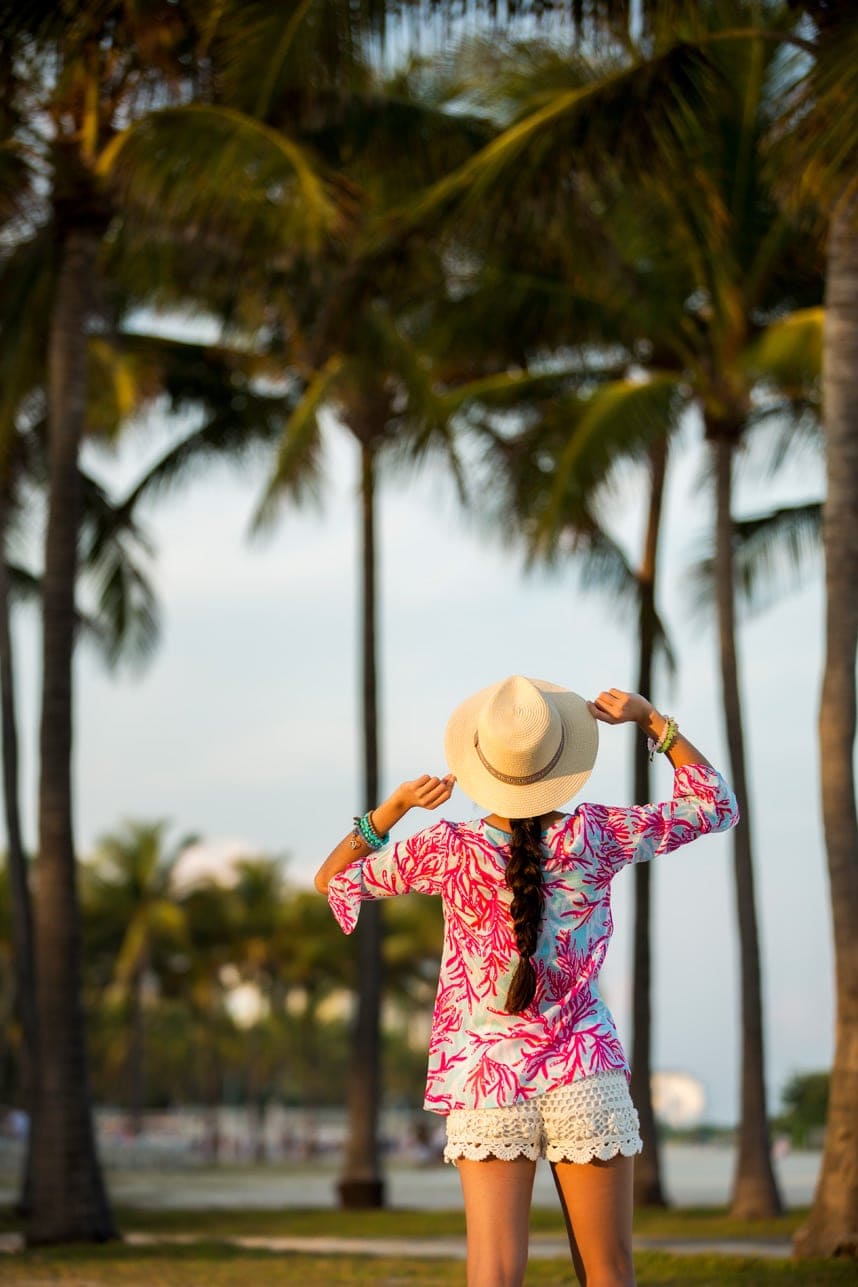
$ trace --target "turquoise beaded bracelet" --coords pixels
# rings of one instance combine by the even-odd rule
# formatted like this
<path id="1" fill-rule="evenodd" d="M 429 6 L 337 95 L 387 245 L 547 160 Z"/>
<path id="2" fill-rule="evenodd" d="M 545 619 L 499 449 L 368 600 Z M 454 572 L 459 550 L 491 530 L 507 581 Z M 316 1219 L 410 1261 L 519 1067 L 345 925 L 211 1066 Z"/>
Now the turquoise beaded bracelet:
<path id="1" fill-rule="evenodd" d="M 356 830 L 368 846 L 374 850 L 382 849 L 390 840 L 389 832 L 381 837 L 375 830 L 370 819 L 370 811 L 361 817 L 354 817 Z"/>

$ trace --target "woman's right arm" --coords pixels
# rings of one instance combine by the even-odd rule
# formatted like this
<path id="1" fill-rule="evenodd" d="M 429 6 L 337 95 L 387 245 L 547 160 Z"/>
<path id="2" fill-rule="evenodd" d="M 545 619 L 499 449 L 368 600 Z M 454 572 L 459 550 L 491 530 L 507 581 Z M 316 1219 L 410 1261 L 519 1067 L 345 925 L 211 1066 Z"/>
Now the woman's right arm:
<path id="1" fill-rule="evenodd" d="M 628 862 L 646 861 L 708 833 L 725 830 L 735 825 L 739 816 L 736 799 L 728 785 L 706 757 L 683 736 L 678 735 L 666 753 L 675 771 L 672 799 L 667 801 L 628 807 L 582 805 L 578 812 L 584 815 L 586 843 L 596 856 L 600 867 L 609 879 Z M 667 721 L 644 696 L 612 689 L 601 693 L 595 702 L 588 704 L 593 717 L 608 724 L 637 723 L 643 732 L 657 741 L 664 733 Z"/>
<path id="2" fill-rule="evenodd" d="M 646 698 L 640 695 L 613 688 L 601 693 L 595 702 L 587 703 L 591 713 L 598 720 L 611 724 L 631 722 L 637 723 L 643 733 L 657 742 L 665 731 L 667 720 Z M 666 754 L 675 769 L 685 765 L 700 764 L 712 768 L 711 763 L 680 731 Z"/>

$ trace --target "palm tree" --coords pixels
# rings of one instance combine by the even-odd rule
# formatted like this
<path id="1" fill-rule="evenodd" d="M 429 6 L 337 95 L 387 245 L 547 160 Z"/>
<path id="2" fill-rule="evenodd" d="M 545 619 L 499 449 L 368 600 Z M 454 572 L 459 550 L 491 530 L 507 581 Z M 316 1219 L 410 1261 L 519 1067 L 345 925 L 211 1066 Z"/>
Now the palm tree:
<path id="1" fill-rule="evenodd" d="M 639 181 L 640 199 L 659 212 L 656 228 L 672 227 L 670 246 L 644 243 L 640 228 L 629 247 L 616 243 L 628 277 L 623 299 L 661 301 L 660 337 L 641 336 L 653 349 L 641 387 L 671 389 L 681 402 L 700 408 L 717 478 L 718 590 L 723 688 L 733 780 L 745 811 L 745 826 L 734 833 L 742 962 L 743 1028 L 742 1130 L 732 1203 L 735 1214 L 758 1215 L 780 1206 L 769 1156 L 765 1103 L 759 965 L 733 611 L 731 486 L 734 454 L 747 429 L 777 408 L 794 420 L 809 398 L 795 371 L 792 382 L 769 388 L 775 370 L 763 360 L 798 330 L 819 330 L 821 311 L 786 313 L 819 300 L 819 245 L 790 214 L 778 210 L 765 177 L 760 150 L 771 112 L 766 89 L 777 44 L 760 37 L 729 42 L 729 52 L 710 39 L 706 56 L 717 77 L 713 90 L 666 133 L 650 114 L 644 140 L 653 142 L 652 174 L 662 167 L 679 139 L 695 184 Z M 611 186 L 603 152 L 615 131 L 623 135 L 626 121 L 614 96 L 620 83 L 627 103 L 636 84 L 652 95 L 653 77 L 684 50 L 680 46 L 583 87 L 580 66 L 571 68 L 567 84 L 560 89 L 556 54 L 550 60 L 553 79 L 534 77 L 536 110 L 524 103 L 508 130 L 419 204 L 409 217 L 416 222 L 451 205 L 468 209 L 467 191 L 491 217 L 500 217 L 500 192 L 512 164 L 523 200 L 544 189 L 547 165 L 559 165 L 575 146 L 584 170 L 588 147 L 599 141 L 601 163 L 588 168 L 606 192 L 602 208 L 609 208 L 629 190 Z M 587 433 L 573 438 L 558 460 L 554 499 L 546 508 L 545 521 L 557 514 L 565 488 L 596 422 L 592 417 Z M 662 432 L 662 425 L 646 417 L 624 427 L 623 437 L 638 450 Z M 724 14 L 700 5 L 698 21 L 714 28 L 689 33 L 704 40 L 717 33 Z M 632 181 L 623 159 L 629 141 L 619 138 L 612 171 Z M 596 114 L 602 98 L 615 112 L 603 118 Z M 610 438 L 604 438 L 603 456 L 610 457 Z M 660 360 L 666 349 L 671 361 L 666 370 Z M 598 393 L 608 406 L 610 386 Z M 600 288 L 590 279 L 583 290 Z M 501 88 L 510 95 L 511 77 Z M 682 85 L 670 85 L 681 99 Z"/>
<path id="2" fill-rule="evenodd" d="M 541 560 L 552 566 L 568 559 L 577 566 L 583 588 L 600 588 L 622 607 L 634 603 L 638 649 L 638 692 L 653 693 L 654 663 L 660 653 L 672 671 L 676 663 L 656 607 L 656 576 L 671 417 L 665 416 L 662 437 L 648 449 L 648 509 L 644 542 L 638 568 L 632 569 L 598 517 L 601 487 L 579 492 L 573 476 L 561 508 L 553 508 L 550 528 L 535 521 L 553 489 L 553 475 L 546 462 L 560 456 L 565 445 L 580 427 L 568 419 L 559 434 L 551 431 L 560 427 L 538 421 L 512 441 L 498 437 L 493 455 L 506 482 L 498 508 L 508 538 L 510 514 L 514 514 L 524 534 L 530 563 Z M 639 1206 L 666 1206 L 651 1090 L 651 1023 L 650 864 L 638 864 L 634 873 L 635 901 L 633 939 L 633 1027 L 631 1057 L 633 1099 L 638 1110 L 644 1151 L 635 1168 L 635 1204 Z M 651 800 L 648 750 L 643 739 L 636 740 L 633 755 L 634 799 L 639 804 Z"/>
<path id="3" fill-rule="evenodd" d="M 189 10 L 171 10 L 166 28 L 157 14 L 158 41 L 147 40 L 148 11 L 121 4 L 109 13 L 100 5 L 76 9 L 73 23 L 62 7 L 39 3 L 19 11 L 4 4 L 1 21 L 14 55 L 9 65 L 26 69 L 15 91 L 26 110 L 27 147 L 51 181 L 41 186 L 54 234 L 56 265 L 50 304 L 48 355 L 49 500 L 44 566 L 42 715 L 40 741 L 38 896 L 36 901 L 37 995 L 44 1048 L 39 1059 L 33 1134 L 33 1210 L 27 1237 L 33 1242 L 112 1237 L 115 1232 L 95 1152 L 79 986 L 80 941 L 71 810 L 71 659 L 75 627 L 74 593 L 79 519 L 78 450 L 86 420 L 88 331 L 101 302 L 97 287 L 99 263 L 107 231 L 115 222 L 115 213 L 98 172 L 119 112 L 137 118 L 157 96 L 162 102 L 189 89 L 189 75 L 182 60 L 188 46 L 204 46 L 211 38 L 211 17 L 202 10 L 202 32 Z"/>
<path id="4" fill-rule="evenodd" d="M 855 662 L 858 645 L 858 557 L 854 537 L 858 512 L 858 424 L 856 418 L 858 351 L 858 200 L 853 157 L 858 143 L 856 64 L 858 57 L 858 20 L 849 3 L 792 3 L 791 7 L 813 21 L 809 40 L 806 25 L 797 27 L 796 42 L 804 55 L 775 133 L 775 150 L 784 188 L 790 199 L 815 210 L 827 226 L 823 394 L 827 489 L 824 514 L 826 609 L 824 670 L 819 712 L 819 735 L 822 808 L 831 897 L 836 981 L 836 1041 L 822 1166 L 810 1216 L 794 1237 L 794 1252 L 801 1256 L 853 1255 L 858 1245 L 858 1116 L 854 1105 L 858 1067 L 858 831 L 853 756 L 856 728 Z"/>
<path id="5" fill-rule="evenodd" d="M 248 857 L 235 864 L 235 881 L 230 891 L 237 906 L 238 967 L 244 980 L 256 990 L 260 1004 L 256 1021 L 251 1024 L 247 1036 L 247 1097 L 255 1112 L 255 1159 L 259 1162 L 265 1161 L 265 1123 L 266 1099 L 270 1089 L 270 1062 L 265 1059 L 267 1033 L 262 1021 L 275 1015 L 277 1001 L 283 999 L 284 912 L 287 894 L 282 860 L 266 857 Z"/>
<path id="6" fill-rule="evenodd" d="M 154 956 L 161 944 L 181 946 L 187 931 L 182 909 L 173 896 L 172 875 L 179 857 L 191 841 L 188 837 L 164 852 L 165 822 L 145 823 L 127 822 L 122 830 L 102 837 L 93 857 L 84 870 L 84 895 L 89 903 L 91 921 L 103 924 L 117 939 L 109 995 L 126 1007 L 128 1028 L 126 1050 L 128 1102 L 132 1133 L 140 1134 L 145 1098 L 144 1075 L 144 1042 L 145 1034 L 144 989 Z"/>
<path id="7" fill-rule="evenodd" d="M 270 521 L 280 497 L 303 498 L 317 483 L 324 410 L 335 414 L 354 436 L 360 458 L 363 781 L 364 808 L 370 808 L 379 797 L 376 637 L 376 474 L 381 451 L 418 458 L 437 445 L 452 460 L 448 418 L 434 388 L 417 335 L 425 295 L 443 276 L 432 251 L 415 254 L 405 274 L 401 252 L 392 257 L 373 245 L 373 229 L 416 176 L 429 181 L 473 149 L 486 131 L 460 116 L 454 129 L 448 117 L 398 88 L 392 94 L 363 74 L 349 98 L 341 92 L 332 103 L 315 91 L 311 110 L 302 104 L 302 86 L 277 86 L 278 68 L 258 63 L 255 78 L 235 72 L 237 104 L 211 105 L 202 116 L 195 108 L 161 114 L 117 140 L 109 158 L 124 198 L 152 221 L 153 238 L 174 236 L 172 222 L 192 212 L 218 245 L 218 264 L 251 262 L 238 291 L 211 272 L 193 282 L 174 276 L 172 287 L 253 333 L 264 326 L 268 337 L 260 356 L 280 385 L 287 414 L 259 522 Z M 230 210 L 219 207 L 215 192 L 190 190 L 181 173 L 187 149 L 195 153 L 212 132 L 220 141 L 219 175 L 233 174 L 252 149 L 259 173 L 244 174 L 243 197 L 253 208 L 257 183 L 261 195 L 291 171 L 295 126 L 304 111 L 310 115 L 301 137 L 321 157 L 331 184 L 352 197 L 352 218 L 339 229 L 344 240 L 334 252 L 296 260 L 279 251 L 282 230 L 275 221 L 270 233 L 270 266 L 262 288 L 243 226 L 229 227 Z M 349 1144 L 340 1192 L 344 1204 L 366 1206 L 383 1202 L 377 1127 L 380 1094 L 381 908 L 367 906 L 357 936 L 359 984 L 353 1074 L 350 1079 Z M 134 498 L 179 476 L 215 439 L 192 434 L 164 457 L 135 490 Z M 390 141 L 414 140 L 394 167 L 390 163 Z M 263 80 L 269 89 L 252 103 L 245 101 L 247 79 L 257 90 Z M 164 144 L 147 163 L 153 131 Z M 234 432 L 222 445 L 231 453 L 241 440 Z M 241 114 L 250 105 L 260 116 Z"/>
<path id="8" fill-rule="evenodd" d="M 4 552 L 0 572 L 0 683 L 2 687 L 2 717 L 4 796 L 16 942 L 17 1001 L 24 1035 L 24 1086 L 33 1084 L 25 1069 L 39 1064 L 31 896 L 21 838 L 18 801 L 18 743 L 10 614 L 13 598 L 41 599 L 41 578 L 12 560 L 20 529 L 25 529 L 33 497 L 44 492 L 47 480 L 46 372 L 43 339 L 54 281 L 54 257 L 44 228 L 5 246 L 0 266 L 3 399 L 0 405 L 5 449 L 0 517 L 0 546 Z M 117 510 L 94 479 L 81 472 L 80 595 L 76 618 L 80 636 L 95 643 L 108 666 L 143 662 L 150 656 L 158 634 L 157 609 L 141 558 L 149 555 L 150 549 L 130 510 Z M 117 385 L 101 341 L 93 340 L 89 357 L 98 364 L 99 405 L 89 405 L 87 419 L 93 430 L 110 437 L 126 401 L 106 396 Z M 28 1146 L 19 1209 L 30 1209 L 32 1148 Z M 31 1088 L 26 1095 L 31 1116 L 34 1109 Z"/>

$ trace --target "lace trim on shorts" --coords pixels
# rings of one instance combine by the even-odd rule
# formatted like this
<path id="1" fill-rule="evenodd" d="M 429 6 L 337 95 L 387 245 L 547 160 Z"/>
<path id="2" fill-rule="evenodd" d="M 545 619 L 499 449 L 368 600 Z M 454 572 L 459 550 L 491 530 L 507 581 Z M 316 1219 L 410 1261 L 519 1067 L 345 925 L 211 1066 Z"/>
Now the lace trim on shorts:
<path id="1" fill-rule="evenodd" d="M 447 1117 L 447 1142 L 444 1153 L 445 1160 L 455 1163 L 457 1159 L 482 1160 L 491 1157 L 508 1160 L 523 1156 L 533 1160 L 543 1156 L 552 1162 L 588 1163 L 595 1158 L 606 1160 L 618 1154 L 630 1156 L 642 1151 L 638 1116 L 631 1099 L 626 1078 L 622 1072 L 607 1072 L 576 1080 L 521 1104 L 489 1109 L 455 1110 Z"/>

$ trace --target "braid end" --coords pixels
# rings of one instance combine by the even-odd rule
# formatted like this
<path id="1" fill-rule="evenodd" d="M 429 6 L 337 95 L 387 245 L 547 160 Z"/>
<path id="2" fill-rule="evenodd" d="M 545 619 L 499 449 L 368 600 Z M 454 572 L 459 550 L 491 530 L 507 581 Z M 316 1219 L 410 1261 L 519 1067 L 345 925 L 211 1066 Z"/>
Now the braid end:
<path id="1" fill-rule="evenodd" d="M 536 991 L 537 975 L 531 958 L 520 957 L 517 967 L 508 991 L 505 1006 L 506 1013 L 519 1014 L 529 1007 L 533 1001 Z"/>

